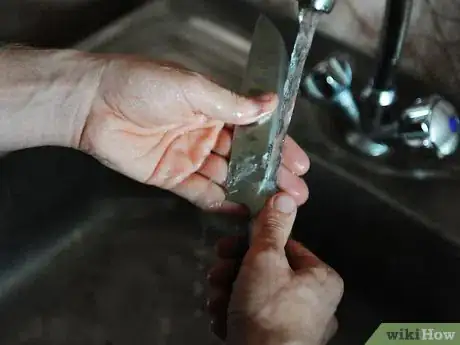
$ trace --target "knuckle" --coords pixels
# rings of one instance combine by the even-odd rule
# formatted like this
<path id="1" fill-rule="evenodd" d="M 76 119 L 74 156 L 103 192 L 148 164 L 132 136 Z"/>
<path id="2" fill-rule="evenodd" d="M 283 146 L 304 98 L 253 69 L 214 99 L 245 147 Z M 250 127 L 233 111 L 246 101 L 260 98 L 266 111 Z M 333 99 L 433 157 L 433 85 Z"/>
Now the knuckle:
<path id="1" fill-rule="evenodd" d="M 278 217 L 268 217 L 266 221 L 264 223 L 264 227 L 271 230 L 272 231 L 277 232 L 281 232 L 285 226 L 285 222 L 283 222 L 283 220 Z"/>
<path id="2" fill-rule="evenodd" d="M 286 230 L 287 223 L 278 217 L 272 217 L 268 216 L 260 225 L 259 231 L 263 234 L 264 239 L 264 243 L 273 245 L 273 247 L 278 247 L 278 242 L 279 244 L 282 238 L 284 242 L 284 238 Z"/>
<path id="3" fill-rule="evenodd" d="M 312 278 L 318 283 L 331 298 L 334 302 L 340 300 L 343 294 L 344 288 L 344 283 L 342 278 L 336 271 L 325 264 L 320 264 L 320 265 L 309 269 L 304 273 L 306 273 L 305 277 L 308 283 L 310 283 Z"/>
<path id="4" fill-rule="evenodd" d="M 278 232 L 283 232 L 283 230 L 290 225 L 290 222 L 288 221 L 288 217 L 275 213 L 268 213 L 263 224 L 264 227 L 273 231 Z"/>

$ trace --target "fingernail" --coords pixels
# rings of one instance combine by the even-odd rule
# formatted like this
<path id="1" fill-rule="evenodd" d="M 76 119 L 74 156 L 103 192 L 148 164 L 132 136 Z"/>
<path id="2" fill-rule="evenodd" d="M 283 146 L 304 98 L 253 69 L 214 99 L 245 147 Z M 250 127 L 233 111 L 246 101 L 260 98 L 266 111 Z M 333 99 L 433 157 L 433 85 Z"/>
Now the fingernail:
<path id="1" fill-rule="evenodd" d="M 278 103 L 274 103 L 274 100 L 275 96 L 271 94 L 265 94 L 260 96 L 259 96 L 252 99 L 252 111 L 254 111 L 260 119 L 261 118 L 265 116 L 270 115 L 271 115 L 276 108 L 277 104 Z"/>
<path id="2" fill-rule="evenodd" d="M 282 213 L 289 214 L 295 211 L 296 205 L 297 207 L 296 203 L 293 198 L 287 195 L 280 195 L 275 198 L 274 203 L 273 205 L 276 210 Z"/>
<path id="3" fill-rule="evenodd" d="M 294 162 L 296 171 L 300 174 L 305 174 L 307 170 L 307 166 L 298 161 L 296 161 Z"/>
<path id="4" fill-rule="evenodd" d="M 272 100 L 274 96 L 273 94 L 263 94 L 253 98 L 256 102 L 268 102 Z"/>

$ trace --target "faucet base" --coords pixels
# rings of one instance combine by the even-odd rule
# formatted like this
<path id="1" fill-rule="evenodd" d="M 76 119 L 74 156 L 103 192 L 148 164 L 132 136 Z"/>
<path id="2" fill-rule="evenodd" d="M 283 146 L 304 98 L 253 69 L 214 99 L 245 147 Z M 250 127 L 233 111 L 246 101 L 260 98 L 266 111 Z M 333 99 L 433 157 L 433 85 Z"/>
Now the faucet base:
<path id="1" fill-rule="evenodd" d="M 309 100 L 309 116 L 315 116 L 311 125 L 317 131 L 318 141 L 328 149 L 334 157 L 371 172 L 373 174 L 413 180 L 460 180 L 460 150 L 449 156 L 440 159 L 434 150 L 422 147 L 418 148 L 408 146 L 399 138 L 388 139 L 385 143 L 375 141 L 360 132 L 352 130 L 352 126 L 343 115 L 343 110 L 334 105 Z"/>
<path id="2" fill-rule="evenodd" d="M 378 157 L 386 155 L 390 152 L 390 148 L 386 144 L 374 142 L 369 138 L 361 133 L 353 131 L 347 133 L 345 139 L 347 144 L 359 151 L 365 155 L 373 157 Z"/>

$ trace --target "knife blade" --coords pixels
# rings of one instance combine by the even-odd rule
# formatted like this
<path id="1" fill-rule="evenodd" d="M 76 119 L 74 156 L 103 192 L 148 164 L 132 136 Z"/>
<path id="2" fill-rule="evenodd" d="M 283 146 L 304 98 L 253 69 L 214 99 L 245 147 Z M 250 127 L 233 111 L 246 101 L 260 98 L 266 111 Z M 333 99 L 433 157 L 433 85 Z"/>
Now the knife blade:
<path id="1" fill-rule="evenodd" d="M 235 127 L 229 163 L 228 177 L 226 182 L 227 200 L 248 206 L 252 215 L 257 214 L 263 207 L 267 198 L 277 192 L 276 178 L 279 162 L 274 162 L 282 157 L 271 157 L 279 125 L 282 101 L 273 113 L 256 123 L 250 125 Z M 242 94 L 249 96 L 270 92 L 277 94 L 281 101 L 283 95 L 283 91 L 288 69 L 288 55 L 284 40 L 279 31 L 272 21 L 263 14 L 258 19 L 254 32 L 247 67 L 241 90 Z"/>

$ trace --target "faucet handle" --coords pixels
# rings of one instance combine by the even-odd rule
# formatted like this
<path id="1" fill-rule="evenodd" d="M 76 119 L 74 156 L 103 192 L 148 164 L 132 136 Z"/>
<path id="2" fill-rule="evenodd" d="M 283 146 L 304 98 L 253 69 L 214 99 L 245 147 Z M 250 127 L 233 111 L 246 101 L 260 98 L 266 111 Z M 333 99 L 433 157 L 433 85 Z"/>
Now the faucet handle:
<path id="1" fill-rule="evenodd" d="M 335 5 L 335 0 L 298 0 L 299 4 L 299 7 L 306 8 L 317 12 L 330 13 L 333 9 Z"/>
<path id="2" fill-rule="evenodd" d="M 402 139 L 408 146 L 418 148 L 424 147 L 435 150 L 438 157 L 441 158 L 453 154 L 457 149 L 459 142 L 460 123 L 457 111 L 453 105 L 438 95 L 434 95 L 426 99 L 418 99 L 415 104 L 404 111 L 401 121 L 400 128 L 400 135 Z"/>
<path id="3" fill-rule="evenodd" d="M 352 69 L 350 64 L 344 56 L 333 56 L 326 59 L 317 64 L 311 71 L 304 81 L 304 86 L 307 92 L 312 96 L 316 98 L 330 100 L 342 91 L 351 87 L 352 79 Z"/>
<path id="4" fill-rule="evenodd" d="M 352 78 L 352 69 L 351 65 L 343 55 L 330 57 L 317 64 L 305 78 L 303 84 L 304 91 L 309 95 L 317 99 L 331 102 L 336 104 L 342 108 L 353 123 L 359 126 L 360 122 L 360 113 L 351 90 Z"/>

